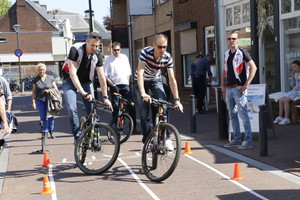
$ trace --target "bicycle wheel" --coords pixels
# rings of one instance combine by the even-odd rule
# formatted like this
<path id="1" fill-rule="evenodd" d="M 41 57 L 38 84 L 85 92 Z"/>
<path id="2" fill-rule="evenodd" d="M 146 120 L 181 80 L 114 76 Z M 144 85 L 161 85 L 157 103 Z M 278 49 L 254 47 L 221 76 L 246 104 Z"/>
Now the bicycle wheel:
<path id="1" fill-rule="evenodd" d="M 158 129 L 158 137 L 156 142 L 155 139 L 155 135 L 152 131 L 147 138 L 144 144 L 142 154 L 142 167 L 145 174 L 148 179 L 155 182 L 160 182 L 168 178 L 174 171 L 178 163 L 180 157 L 181 151 L 181 143 L 180 136 L 177 129 L 173 125 L 166 123 L 161 123 Z M 172 143 L 175 149 L 171 151 L 166 149 L 165 142 L 167 138 L 172 140 Z"/>
<path id="2" fill-rule="evenodd" d="M 92 175 L 99 174 L 106 172 L 115 162 L 118 156 L 120 148 L 120 145 L 115 132 L 108 124 L 104 123 L 96 123 L 93 131 L 90 126 L 83 130 L 75 146 L 74 154 L 76 163 L 80 170 L 86 174 Z M 107 138 L 108 133 L 112 139 L 113 138 L 115 142 L 111 143 Z"/>
<path id="3" fill-rule="evenodd" d="M 110 122 L 110 126 L 115 130 L 118 135 L 119 133 L 120 140 L 120 144 L 121 144 L 127 141 L 131 135 L 133 131 L 134 127 L 134 124 L 132 119 L 130 115 L 126 113 L 122 113 L 121 116 L 117 116 Z M 113 143 L 114 142 L 113 138 L 108 135 L 108 139 Z"/>

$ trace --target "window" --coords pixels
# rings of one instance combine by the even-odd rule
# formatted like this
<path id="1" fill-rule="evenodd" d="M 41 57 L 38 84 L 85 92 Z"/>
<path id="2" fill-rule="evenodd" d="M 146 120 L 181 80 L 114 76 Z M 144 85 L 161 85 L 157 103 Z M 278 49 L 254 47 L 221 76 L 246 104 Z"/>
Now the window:
<path id="1" fill-rule="evenodd" d="M 184 87 L 192 87 L 191 72 L 191 64 L 194 62 L 196 53 L 191 53 L 193 54 L 188 54 L 182 55 L 183 66 L 184 80 Z"/>
<path id="2" fill-rule="evenodd" d="M 234 25 L 242 24 L 241 23 L 241 6 L 239 5 L 237 6 L 235 6 L 234 9 Z"/>
<path id="3" fill-rule="evenodd" d="M 242 5 L 242 17 L 243 23 L 250 22 L 250 3 L 246 3 Z"/>
<path id="4" fill-rule="evenodd" d="M 281 14 L 287 13 L 291 12 L 291 0 L 282 0 L 281 3 Z"/>
<path id="5" fill-rule="evenodd" d="M 232 8 L 228 8 L 227 10 L 226 8 L 226 24 L 227 28 L 228 26 L 232 26 L 233 25 L 232 18 Z"/>
<path id="6" fill-rule="evenodd" d="M 300 10 L 300 0 L 294 0 L 294 5 L 295 11 Z"/>
<path id="7" fill-rule="evenodd" d="M 7 43 L 7 38 L 0 38 L 0 43 Z"/>

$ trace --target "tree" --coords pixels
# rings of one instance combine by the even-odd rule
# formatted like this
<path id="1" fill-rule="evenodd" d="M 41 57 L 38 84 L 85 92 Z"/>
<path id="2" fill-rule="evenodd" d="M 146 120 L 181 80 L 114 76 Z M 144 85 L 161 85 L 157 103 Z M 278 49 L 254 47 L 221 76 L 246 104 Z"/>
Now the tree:
<path id="1" fill-rule="evenodd" d="M 12 4 L 12 2 L 8 0 L 0 0 L 0 17 L 6 13 L 8 11 Z"/>

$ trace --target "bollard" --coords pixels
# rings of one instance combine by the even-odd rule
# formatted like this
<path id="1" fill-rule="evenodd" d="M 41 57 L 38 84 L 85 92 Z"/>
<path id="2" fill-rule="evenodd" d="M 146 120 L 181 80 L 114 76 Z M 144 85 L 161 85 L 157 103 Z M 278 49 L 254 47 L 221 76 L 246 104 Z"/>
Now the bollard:
<path id="1" fill-rule="evenodd" d="M 259 136 L 260 154 L 260 156 L 268 156 L 268 143 L 267 126 L 267 120 L 264 119 L 267 119 L 267 105 L 265 104 L 259 106 L 260 111 L 259 112 L 259 131 L 260 129 Z"/>
<path id="2" fill-rule="evenodd" d="M 190 100 L 191 116 L 191 133 L 196 133 L 196 116 L 195 101 L 195 97 L 192 93 L 190 96 Z"/>
<path id="3" fill-rule="evenodd" d="M 218 128 L 219 135 L 219 139 L 228 139 L 228 133 L 227 116 L 227 110 L 225 101 L 223 100 L 223 96 L 222 91 L 220 87 L 218 87 L 217 90 L 218 112 L 218 118 L 219 130 Z"/>

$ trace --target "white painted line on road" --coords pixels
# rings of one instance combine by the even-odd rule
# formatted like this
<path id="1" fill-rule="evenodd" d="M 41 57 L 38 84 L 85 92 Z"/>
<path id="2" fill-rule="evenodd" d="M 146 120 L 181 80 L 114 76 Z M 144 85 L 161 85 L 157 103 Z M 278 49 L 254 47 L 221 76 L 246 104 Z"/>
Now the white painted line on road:
<path id="1" fill-rule="evenodd" d="M 52 200 L 57 200 L 56 189 L 54 180 L 52 170 L 53 165 L 49 165 L 48 168 L 48 174 L 50 181 L 49 179 L 50 183 L 51 189 L 54 191 L 51 195 Z"/>
<path id="2" fill-rule="evenodd" d="M 246 191 L 259 198 L 263 200 L 269 200 L 266 197 L 262 196 L 259 194 L 250 189 L 236 181 L 229 179 L 231 178 L 227 176 L 221 172 L 214 168 L 203 162 L 198 160 L 191 156 L 186 154 L 184 154 L 184 155 L 198 163 L 204 166 L 218 174 L 224 178 L 227 179 L 233 183 L 240 187 Z"/>
<path id="3" fill-rule="evenodd" d="M 260 162 L 244 156 L 240 154 L 233 152 L 224 148 L 213 145 L 206 145 L 206 147 L 208 147 L 222 153 L 232 157 L 240 160 L 244 162 L 254 166 L 257 167 L 257 168 L 268 172 L 281 177 L 292 182 L 297 184 L 300 185 L 300 177 L 299 177 L 283 171 L 279 169 L 266 164 Z"/>
<path id="4" fill-rule="evenodd" d="M 66 163 L 67 159 L 68 158 L 63 158 L 62 163 Z"/>
<path id="5" fill-rule="evenodd" d="M 123 165 L 131 174 L 136 181 L 141 185 L 152 198 L 156 200 L 159 200 L 159 198 L 145 185 L 133 171 L 122 159 L 118 158 L 118 159 Z"/>
<path id="6" fill-rule="evenodd" d="M 182 133 L 180 133 L 180 136 L 186 139 L 191 139 L 191 140 L 195 138 Z"/>

